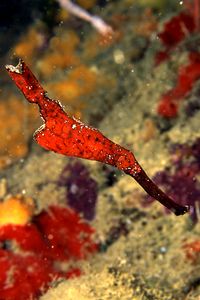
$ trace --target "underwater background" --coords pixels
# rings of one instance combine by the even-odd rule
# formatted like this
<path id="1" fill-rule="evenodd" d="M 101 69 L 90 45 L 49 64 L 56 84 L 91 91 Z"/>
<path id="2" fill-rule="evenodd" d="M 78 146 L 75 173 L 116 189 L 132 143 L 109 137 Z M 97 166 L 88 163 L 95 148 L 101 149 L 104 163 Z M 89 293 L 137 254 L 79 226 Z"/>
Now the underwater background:
<path id="1" fill-rule="evenodd" d="M 0 300 L 27 300 L 31 299 L 56 300 L 200 300 L 200 1 L 150 0 L 43 0 L 29 1 L 3 0 L 0 4 Z M 46 150 L 36 143 L 33 137 L 35 130 L 43 124 L 37 105 L 30 105 L 8 74 L 5 65 L 17 65 L 20 58 L 25 62 L 48 93 L 49 98 L 58 100 L 69 115 L 102 132 L 107 138 L 133 152 L 138 162 L 153 181 L 179 205 L 190 207 L 188 213 L 178 217 L 145 192 L 140 185 L 117 165 L 118 169 L 110 165 L 107 157 L 103 163 L 64 155 Z M 96 148 L 94 144 L 83 135 L 84 147 Z M 67 151 L 70 142 L 66 139 L 65 146 Z M 58 142 L 62 133 L 57 133 Z"/>

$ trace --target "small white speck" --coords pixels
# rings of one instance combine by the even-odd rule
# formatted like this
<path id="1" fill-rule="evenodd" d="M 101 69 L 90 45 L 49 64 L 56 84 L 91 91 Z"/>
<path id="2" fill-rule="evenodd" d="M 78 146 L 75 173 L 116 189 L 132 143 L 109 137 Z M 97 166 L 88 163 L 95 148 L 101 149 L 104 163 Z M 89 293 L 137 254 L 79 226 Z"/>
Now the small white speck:
<path id="1" fill-rule="evenodd" d="M 160 248 L 160 252 L 164 254 L 165 253 L 167 252 L 167 248 L 163 246 L 161 247 Z"/>
<path id="2" fill-rule="evenodd" d="M 72 129 L 75 129 L 76 128 L 76 124 L 73 124 L 72 127 Z"/>
<path id="3" fill-rule="evenodd" d="M 49 234 L 48 237 L 49 240 L 51 240 L 55 237 L 51 234 Z"/>
<path id="4" fill-rule="evenodd" d="M 78 191 L 78 186 L 76 184 L 72 184 L 71 188 L 70 186 L 70 191 L 72 194 L 76 194 Z"/>

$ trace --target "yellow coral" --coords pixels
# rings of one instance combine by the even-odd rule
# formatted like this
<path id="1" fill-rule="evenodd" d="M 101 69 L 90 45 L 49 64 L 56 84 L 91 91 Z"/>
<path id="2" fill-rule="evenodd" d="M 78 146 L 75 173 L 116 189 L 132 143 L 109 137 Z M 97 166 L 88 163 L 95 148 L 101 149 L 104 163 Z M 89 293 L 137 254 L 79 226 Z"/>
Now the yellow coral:
<path id="1" fill-rule="evenodd" d="M 26 109 L 26 106 L 21 99 L 17 99 L 14 95 L 10 95 L 6 101 L 0 102 L 0 168 L 6 167 L 17 159 L 23 157 L 27 154 L 28 148 L 27 143 L 30 136 L 33 133 L 37 117 L 37 108 L 32 108 Z"/>
<path id="2" fill-rule="evenodd" d="M 70 16 L 69 12 L 65 9 L 61 8 L 58 10 L 58 12 L 56 16 L 56 21 L 58 22 L 62 22 L 67 20 Z"/>
<path id="3" fill-rule="evenodd" d="M 44 34 L 43 36 L 38 28 L 38 26 L 33 26 L 35 27 L 30 27 L 25 35 L 22 36 L 19 41 L 15 46 L 13 50 L 13 55 L 23 58 L 30 66 L 33 62 L 33 60 L 37 53 L 39 48 L 43 45 L 44 41 Z"/>
<path id="4" fill-rule="evenodd" d="M 83 52 L 82 57 L 83 55 L 84 60 L 89 60 L 92 58 L 93 58 L 101 53 L 106 49 L 113 46 L 113 45 L 121 40 L 123 36 L 122 32 L 115 30 L 113 33 L 109 34 L 103 36 L 96 32 L 93 32 L 88 39 L 85 40 L 82 47 L 83 48 Z"/>
<path id="5" fill-rule="evenodd" d="M 34 209 L 33 200 L 30 198 L 26 198 L 21 195 L 16 195 L 18 196 L 12 196 L 5 200 L 4 202 L 0 203 L 0 226 L 2 226 L 10 224 L 19 225 L 23 225 L 27 224 L 30 220 L 33 214 Z"/>
<path id="6" fill-rule="evenodd" d="M 146 9 L 145 9 L 143 14 L 142 17 L 138 19 L 138 23 L 137 26 L 134 26 L 133 29 L 136 34 L 143 36 L 147 38 L 149 38 L 153 32 L 157 30 L 157 25 L 158 25 L 155 17 L 153 14 L 152 9 L 148 8 Z"/>
<path id="7" fill-rule="evenodd" d="M 66 79 L 57 81 L 58 82 L 47 83 L 46 88 L 49 92 L 51 94 L 55 97 L 55 95 L 58 99 L 62 99 L 63 104 L 70 103 L 75 109 L 79 107 L 79 109 L 84 107 L 83 103 L 81 103 L 81 101 L 80 97 L 87 95 L 89 95 L 95 91 L 97 83 L 97 76 L 95 72 L 89 69 L 85 66 L 84 65 L 80 65 L 70 72 L 70 73 Z"/>
<path id="8" fill-rule="evenodd" d="M 60 69 L 62 70 L 65 68 L 76 65 L 80 63 L 80 59 L 78 57 L 75 53 L 75 50 L 79 43 L 79 38 L 75 32 L 71 31 L 70 31 L 61 37 L 57 36 L 52 38 L 50 42 L 49 49 L 48 53 L 45 54 L 43 58 L 39 61 L 38 66 L 39 71 L 41 75 L 45 76 L 51 76 L 56 69 Z"/>
<path id="9" fill-rule="evenodd" d="M 81 87 L 83 95 L 92 93 L 95 89 L 97 81 L 97 74 L 86 66 L 84 65 L 80 65 L 71 71 L 68 79 L 70 80 L 68 81 L 75 81 Z"/>
<path id="10" fill-rule="evenodd" d="M 94 7 L 97 1 L 95 0 L 77 0 L 77 3 L 81 6 L 86 9 L 90 9 L 90 8 Z"/>
<path id="11" fill-rule="evenodd" d="M 53 51 L 58 51 L 64 53 L 62 54 L 67 53 L 65 52 L 69 50 L 71 51 L 75 49 L 79 43 L 79 38 L 75 32 L 73 31 L 68 31 L 66 34 L 61 37 L 59 37 L 57 36 L 52 38 L 50 42 L 50 49 Z"/>

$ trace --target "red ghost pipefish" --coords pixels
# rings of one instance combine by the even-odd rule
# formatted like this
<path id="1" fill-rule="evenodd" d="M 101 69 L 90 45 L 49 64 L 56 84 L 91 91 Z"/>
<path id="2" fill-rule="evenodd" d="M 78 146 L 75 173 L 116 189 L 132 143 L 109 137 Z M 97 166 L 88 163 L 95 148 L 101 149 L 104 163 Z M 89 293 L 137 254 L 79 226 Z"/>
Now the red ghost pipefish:
<path id="1" fill-rule="evenodd" d="M 34 137 L 38 144 L 47 149 L 67 156 L 71 156 L 99 161 L 116 167 L 134 178 L 143 188 L 147 193 L 177 215 L 181 215 L 185 213 L 189 210 L 189 206 L 182 206 L 175 202 L 156 186 L 141 167 L 132 152 L 113 142 L 104 136 L 101 132 L 96 129 L 86 125 L 73 117 L 69 117 L 67 113 L 63 109 L 59 102 L 48 98 L 45 91 L 31 71 L 21 59 L 17 66 L 7 65 L 6 68 L 10 76 L 29 102 L 37 104 L 39 107 L 41 115 L 44 121 L 44 125 L 42 126 L 35 132 Z"/>

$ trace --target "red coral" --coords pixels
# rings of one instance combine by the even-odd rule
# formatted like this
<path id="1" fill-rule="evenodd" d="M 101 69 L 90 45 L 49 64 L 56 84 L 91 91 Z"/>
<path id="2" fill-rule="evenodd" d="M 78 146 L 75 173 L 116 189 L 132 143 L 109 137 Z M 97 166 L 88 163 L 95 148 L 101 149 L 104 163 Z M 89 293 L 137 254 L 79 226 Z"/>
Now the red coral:
<path id="1" fill-rule="evenodd" d="M 46 261 L 39 255 L 19 255 L 9 251 L 5 251 L 0 253 L 0 265 L 1 275 L 2 273 L 6 274 L 6 278 L 1 282 L 0 295 L 0 299 L 9 300 L 23 300 L 32 299 L 33 296 L 36 300 L 41 294 L 41 288 L 45 291 L 52 280 L 62 276 L 62 274 L 53 269 L 52 264 L 47 259 Z"/>
<path id="2" fill-rule="evenodd" d="M 72 210 L 68 209 L 64 209 L 61 207 L 53 206 L 49 208 L 48 212 L 44 211 L 40 215 L 36 217 L 35 221 L 37 225 L 40 229 L 42 235 L 46 237 L 49 248 L 48 256 L 55 258 L 53 259 L 65 260 L 73 257 L 75 259 L 81 259 L 86 258 L 87 254 L 93 252 L 97 250 L 97 246 L 91 241 L 91 236 L 94 232 L 90 225 L 81 221 L 78 214 Z"/>
<path id="3" fill-rule="evenodd" d="M 41 115 L 45 121 L 45 125 L 43 126 L 36 132 L 35 137 L 36 141 L 44 148 L 62 154 L 70 156 L 74 156 L 106 163 L 116 167 L 134 178 L 144 189 L 148 193 L 162 204 L 172 211 L 177 215 L 183 214 L 188 211 L 188 207 L 182 206 L 176 203 L 155 185 L 147 175 L 136 160 L 134 154 L 130 151 L 115 143 L 108 139 L 98 130 L 88 126 L 77 120 L 68 116 L 64 111 L 59 103 L 48 98 L 45 92 L 31 71 L 22 60 L 20 61 L 17 67 L 12 66 L 6 66 L 8 72 L 11 77 L 30 103 L 35 103 L 39 106 Z"/>
<path id="4" fill-rule="evenodd" d="M 165 23 L 163 31 L 160 33 L 158 35 L 165 49 L 164 50 L 157 53 L 155 57 L 155 62 L 157 66 L 159 64 L 170 57 L 170 53 L 183 39 L 185 39 L 186 35 L 191 33 L 194 32 L 195 28 L 195 24 L 193 16 L 185 12 L 181 12 L 179 15 L 172 17 L 169 21 Z"/>
<path id="5" fill-rule="evenodd" d="M 185 38 L 187 33 L 191 33 L 195 30 L 195 26 L 194 22 L 193 17 L 185 12 L 181 12 L 179 15 L 172 17 L 169 21 L 165 23 L 164 30 L 160 33 L 158 35 L 161 40 L 163 44 L 163 45 L 169 49 L 175 47 L 179 43 Z"/>
<path id="6" fill-rule="evenodd" d="M 64 207 L 51 206 L 48 210 L 43 212 L 34 218 L 33 224 L 22 226 L 8 225 L 0 228 L 0 242 L 8 248 L 7 250 L 0 249 L 0 299 L 9 300 L 16 300 L 38 299 L 42 292 L 47 290 L 52 281 L 58 278 L 71 278 L 75 276 L 79 276 L 81 273 L 80 269 L 74 268 L 64 271 L 59 268 L 59 263 L 68 261 L 71 259 L 83 259 L 87 258 L 88 254 L 97 251 L 97 245 L 93 242 L 91 237 L 94 231 L 89 224 L 84 223 L 76 212 Z"/>
<path id="7" fill-rule="evenodd" d="M 189 54 L 189 62 L 190 63 L 185 66 L 180 67 L 179 71 L 178 72 L 178 77 L 176 86 L 171 90 L 162 96 L 160 103 L 159 101 L 158 109 L 158 113 L 162 116 L 168 118 L 175 117 L 177 116 L 180 103 L 184 98 L 191 90 L 194 84 L 200 77 L 200 54 L 198 53 L 193 53 L 195 52 Z"/>
<path id="8" fill-rule="evenodd" d="M 185 251 L 186 255 L 187 258 L 193 263 L 195 263 L 200 256 L 200 240 L 198 240 L 188 243 L 184 244 L 183 247 Z"/>
<path id="9" fill-rule="evenodd" d="M 195 26 L 196 31 L 199 31 L 200 29 L 200 1 L 198 0 L 184 0 L 183 3 L 187 11 L 192 15 L 193 15 Z"/>
<path id="10" fill-rule="evenodd" d="M 169 59 L 170 57 L 169 51 L 165 50 L 164 51 L 160 51 L 156 53 L 155 60 L 155 64 L 156 66 L 165 61 Z"/>
<path id="11" fill-rule="evenodd" d="M 0 227 L 0 242 L 2 242 L 6 240 L 10 240 L 14 241 L 19 245 L 21 249 L 25 251 L 36 252 L 40 252 L 44 253 L 47 247 L 44 243 L 43 236 L 42 238 L 41 232 L 39 232 L 37 227 L 33 224 L 23 225 L 25 226 L 15 225 L 6 225 L 2 227 Z"/>

